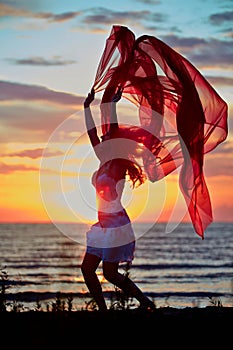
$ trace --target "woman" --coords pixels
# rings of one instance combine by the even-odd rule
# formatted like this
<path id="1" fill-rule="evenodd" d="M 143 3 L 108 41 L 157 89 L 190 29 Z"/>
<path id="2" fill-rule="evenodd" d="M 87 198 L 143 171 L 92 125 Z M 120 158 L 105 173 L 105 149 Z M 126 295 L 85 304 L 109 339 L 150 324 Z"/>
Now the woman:
<path id="1" fill-rule="evenodd" d="M 144 182 L 145 179 L 141 167 L 128 159 L 127 155 L 123 155 L 124 144 L 120 151 L 117 146 L 111 141 L 117 140 L 119 128 L 117 120 L 116 108 L 116 104 L 121 98 L 122 90 L 120 89 L 114 94 L 111 101 L 110 126 L 108 131 L 99 139 L 90 108 L 90 104 L 94 99 L 95 93 L 93 88 L 88 95 L 84 103 L 85 113 L 85 121 L 90 141 L 100 162 L 99 170 L 93 174 L 92 182 L 96 189 L 98 208 L 98 222 L 91 227 L 91 230 L 87 234 L 87 249 L 81 267 L 85 282 L 98 307 L 102 312 L 108 309 L 102 291 L 101 285 L 97 276 L 96 270 L 102 260 L 103 274 L 105 279 L 139 301 L 141 309 L 155 309 L 154 303 L 144 295 L 142 291 L 136 286 L 132 280 L 118 271 L 120 262 L 126 262 L 131 263 L 134 257 L 135 243 L 135 238 L 129 217 L 121 203 L 121 198 L 125 181 L 127 175 L 132 183 L 132 187 L 136 187 Z"/>

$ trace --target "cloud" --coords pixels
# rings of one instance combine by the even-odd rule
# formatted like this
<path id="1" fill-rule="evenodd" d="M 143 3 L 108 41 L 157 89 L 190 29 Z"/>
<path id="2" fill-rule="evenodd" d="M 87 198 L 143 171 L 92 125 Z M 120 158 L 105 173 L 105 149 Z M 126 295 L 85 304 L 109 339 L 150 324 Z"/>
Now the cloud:
<path id="1" fill-rule="evenodd" d="M 0 165 L 0 174 L 4 174 L 7 175 L 13 173 L 17 171 L 23 172 L 26 171 L 36 171 L 36 173 L 39 169 L 38 167 L 30 166 L 26 166 L 22 164 L 12 165 L 6 164 L 1 162 Z"/>
<path id="2" fill-rule="evenodd" d="M 206 163 L 205 168 L 205 175 L 208 177 L 218 176 L 222 175 L 224 176 L 228 176 L 232 178 L 233 170 L 233 161 L 232 156 L 225 159 L 224 161 L 221 156 L 218 158 L 209 158 Z"/>
<path id="3" fill-rule="evenodd" d="M 212 14 L 209 18 L 210 22 L 215 25 L 218 26 L 224 23 L 232 23 L 233 21 L 233 11 L 227 11 L 222 13 Z"/>
<path id="4" fill-rule="evenodd" d="M 15 17 L 28 17 L 32 16 L 32 12 L 29 11 L 21 8 L 19 8 L 2 3 L 0 3 L 0 17 L 10 17 L 8 16 Z"/>
<path id="5" fill-rule="evenodd" d="M 232 87 L 233 85 L 233 78 L 228 77 L 214 76 L 206 76 L 206 79 L 214 86 L 220 85 L 221 86 L 228 86 Z"/>
<path id="6" fill-rule="evenodd" d="M 205 39 L 203 39 L 195 37 L 187 37 L 183 38 L 173 34 L 172 35 L 170 34 L 171 35 L 166 35 L 162 36 L 163 39 L 167 44 L 177 48 L 181 49 L 184 51 L 189 51 L 191 47 L 201 47 L 207 44 Z"/>
<path id="7" fill-rule="evenodd" d="M 22 0 L 0 0 L 0 4 L 4 4 L 15 8 L 18 9 L 26 9 L 29 11 L 39 11 L 44 8 L 46 4 L 49 1 L 45 0 L 38 0 L 34 1 Z"/>
<path id="8" fill-rule="evenodd" d="M 42 86 L 22 84 L 18 83 L 4 81 L 0 81 L 0 118 L 1 122 L 0 135 L 0 142 L 26 142 L 30 143 L 43 142 L 47 142 L 50 136 L 59 125 L 69 118 L 69 129 L 63 139 L 67 137 L 72 140 L 76 137 L 83 120 L 80 123 L 80 118 L 83 118 L 83 102 L 85 97 L 75 95 L 63 92 L 55 91 Z M 99 100 L 97 97 L 92 105 L 99 105 Z"/>
<path id="9" fill-rule="evenodd" d="M 227 140 L 225 141 L 210 153 L 213 155 L 220 154 L 222 157 L 223 155 L 227 156 L 228 154 L 231 155 L 233 154 L 233 141 Z"/>
<path id="10" fill-rule="evenodd" d="M 210 177 L 217 176 L 227 176 L 232 177 L 233 171 L 233 160 L 232 156 L 233 152 L 233 143 L 230 139 L 225 141 L 207 155 L 207 156 L 205 164 L 205 172 L 206 176 Z"/>
<path id="11" fill-rule="evenodd" d="M 25 1 L 20 1 L 19 4 L 15 3 L 9 4 L 0 3 L 0 17 L 5 18 L 15 17 L 22 18 L 31 18 L 44 20 L 48 23 L 59 23 L 72 20 L 79 17 L 82 25 L 77 28 L 83 31 L 83 25 L 89 25 L 88 31 L 92 32 L 101 33 L 105 32 L 104 26 L 115 23 L 128 24 L 136 24 L 139 26 L 148 25 L 149 21 L 159 23 L 164 20 L 164 15 L 158 12 L 154 13 L 148 10 L 130 11 L 117 11 L 102 7 L 97 7 L 79 11 L 69 11 L 58 14 L 55 14 L 51 12 L 42 12 L 32 8 L 31 4 L 25 4 Z M 159 1 L 147 0 L 142 1 L 138 1 L 150 6 L 160 3 Z"/>
<path id="12" fill-rule="evenodd" d="M 207 38 L 207 39 L 196 37 L 181 37 L 177 35 L 162 35 L 161 38 L 163 41 L 182 54 L 188 57 L 189 60 L 193 62 L 201 68 L 217 68 L 232 69 L 233 65 L 232 56 L 233 58 L 233 41 L 228 29 L 228 40 L 219 40 L 215 38 Z M 106 25 L 112 25 L 112 23 L 119 23 L 123 25 L 132 23 L 133 24 L 137 23 L 140 26 L 150 30 L 155 29 L 154 23 L 166 23 L 166 18 L 164 14 L 157 12 L 152 12 L 148 10 L 138 11 L 117 11 L 101 7 L 97 7 L 85 11 L 81 23 L 85 24 L 89 31 L 102 32 Z"/>
<path id="13" fill-rule="evenodd" d="M 46 142 L 53 131 L 72 114 L 76 113 L 79 108 L 83 105 L 84 97 L 62 92 L 55 91 L 42 86 L 22 84 L 18 83 L 4 81 L 0 81 L 0 118 L 1 122 L 0 137 L 0 142 Z M 73 127 L 74 132 L 78 128 L 77 119 L 75 119 Z"/>
<path id="14" fill-rule="evenodd" d="M 32 17 L 34 17 L 38 19 L 46 19 L 50 22 L 63 22 L 68 21 L 75 18 L 81 14 L 81 12 L 67 12 L 59 14 L 47 13 L 41 12 L 43 13 L 40 13 L 32 14 Z"/>
<path id="15" fill-rule="evenodd" d="M 43 104 L 40 103 L 42 102 L 26 103 L 22 101 L 16 102 L 0 106 L 1 123 L 0 136 L 0 142 L 14 142 L 35 143 L 48 142 L 49 138 L 56 128 L 75 112 L 77 112 L 73 109 L 67 108 L 63 108 L 56 106 L 51 106 L 45 100 Z M 77 118 L 73 123 L 73 131 L 77 131 L 79 124 Z"/>
<path id="16" fill-rule="evenodd" d="M 167 35 L 162 37 L 163 41 L 182 54 L 187 56 L 190 61 L 195 62 L 201 69 L 206 67 L 211 68 L 215 67 L 219 68 L 223 67 L 226 69 L 232 69 L 233 65 L 233 59 L 232 61 L 233 53 L 233 40 L 229 40 L 225 41 L 212 38 L 210 39 L 202 39 L 193 37 L 185 38 L 179 37 L 175 35 Z"/>
<path id="17" fill-rule="evenodd" d="M 149 27 L 148 23 L 158 23 L 158 25 L 165 21 L 167 19 L 163 13 L 155 12 L 151 12 L 150 10 L 126 11 L 118 11 L 103 7 L 96 7 L 94 8 L 88 9 L 83 12 L 80 23 L 82 24 L 76 28 L 79 30 L 88 29 L 89 32 L 101 33 L 106 32 L 106 25 L 109 27 L 116 23 L 123 25 L 129 26 L 131 24 L 143 28 L 143 27 L 148 29 Z"/>
<path id="18" fill-rule="evenodd" d="M 42 101 L 52 102 L 59 105 L 69 105 L 73 106 L 82 105 L 85 97 L 76 96 L 76 95 L 63 92 L 54 91 L 43 86 L 35 85 L 30 85 L 12 82 L 0 81 L 0 101 L 12 101 L 16 100 L 31 101 L 39 101 L 44 100 Z"/>
<path id="19" fill-rule="evenodd" d="M 60 14 L 55 14 L 48 12 L 34 12 L 30 10 L 28 10 L 22 7 L 22 8 L 15 6 L 7 5 L 9 4 L 0 3 L 0 17 L 24 17 L 31 18 L 44 19 L 49 21 L 50 22 L 64 22 L 75 18 L 81 14 L 81 12 L 80 11 L 70 12 L 72 11 L 62 13 Z"/>
<path id="20" fill-rule="evenodd" d="M 225 159 L 224 160 L 221 156 L 218 158 L 214 157 L 212 158 L 208 158 L 205 165 L 205 174 L 207 177 L 220 176 L 227 176 L 232 177 L 233 171 L 233 161 L 232 156 L 230 156 Z"/>
<path id="21" fill-rule="evenodd" d="M 12 58 L 5 59 L 9 62 L 18 65 L 22 65 L 41 66 L 47 66 L 45 67 L 52 66 L 63 66 L 73 64 L 77 62 L 73 60 L 62 60 L 59 56 L 55 56 L 55 57 L 49 60 L 42 57 L 32 57 L 21 59 L 10 59 Z"/>
<path id="22" fill-rule="evenodd" d="M 189 56 L 192 61 L 197 63 L 200 67 L 205 68 L 205 67 L 210 68 L 216 67 L 217 68 L 222 68 L 230 70 L 233 68 L 233 59 L 232 61 L 233 53 L 233 40 L 225 41 L 220 41 L 216 39 L 212 39 L 206 42 L 206 46 L 202 46 L 201 48 L 189 52 Z"/>
<path id="23" fill-rule="evenodd" d="M 61 151 L 55 151 L 46 149 L 46 153 L 44 154 L 43 155 L 44 149 L 45 148 L 38 148 L 36 149 L 26 149 L 22 151 L 18 152 L 13 152 L 5 154 L 3 155 L 2 153 L 1 157 L 25 157 L 33 159 L 37 159 L 43 157 L 41 156 L 48 158 L 46 157 L 50 157 L 59 156 L 63 154 Z"/>
<path id="24" fill-rule="evenodd" d="M 72 19 L 75 18 L 81 14 L 81 12 L 67 12 L 60 14 L 56 15 L 52 15 L 50 19 L 51 22 L 64 22 Z"/>
<path id="25" fill-rule="evenodd" d="M 88 15 L 85 16 L 82 21 L 85 24 L 95 24 L 95 25 L 100 23 L 105 24 L 119 23 L 132 22 L 139 21 L 143 20 L 148 19 L 148 15 L 150 15 L 150 11 L 145 10 L 141 11 L 114 11 L 106 8 L 98 7 L 99 8 L 94 8 L 90 10 L 92 14 Z"/>

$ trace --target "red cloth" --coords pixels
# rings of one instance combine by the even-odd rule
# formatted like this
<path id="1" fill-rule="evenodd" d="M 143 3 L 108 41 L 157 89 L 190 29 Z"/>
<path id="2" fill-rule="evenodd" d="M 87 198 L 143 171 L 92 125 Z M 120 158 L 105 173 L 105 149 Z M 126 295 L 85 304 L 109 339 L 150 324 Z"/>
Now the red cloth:
<path id="1" fill-rule="evenodd" d="M 138 106 L 141 129 L 137 127 L 125 128 L 124 137 L 133 139 L 144 144 L 148 151 L 142 154 L 145 171 L 149 180 L 155 182 L 167 175 L 180 166 L 179 185 L 186 201 L 190 216 L 196 233 L 204 239 L 204 231 L 213 220 L 212 215 L 211 203 L 203 172 L 203 162 L 204 154 L 212 150 L 227 138 L 227 105 L 214 89 L 192 64 L 169 46 L 154 36 L 144 35 L 136 39 L 132 31 L 123 26 L 113 26 L 110 35 L 106 41 L 106 45 L 98 67 L 93 87 L 96 92 L 105 90 L 101 101 L 102 119 L 102 130 L 104 134 L 109 128 L 109 111 L 106 102 L 110 102 L 112 96 L 116 91 L 119 85 L 123 88 L 122 96 Z"/>

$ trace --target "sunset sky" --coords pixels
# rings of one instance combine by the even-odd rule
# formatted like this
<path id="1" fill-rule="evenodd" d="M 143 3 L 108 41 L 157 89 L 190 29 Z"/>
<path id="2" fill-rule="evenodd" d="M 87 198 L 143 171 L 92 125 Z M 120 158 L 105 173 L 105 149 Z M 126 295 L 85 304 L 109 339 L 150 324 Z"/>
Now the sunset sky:
<path id="1" fill-rule="evenodd" d="M 70 221 L 91 221 L 95 219 L 95 201 L 94 192 L 90 182 L 90 170 L 94 171 L 97 165 L 84 132 L 83 115 L 83 101 L 94 81 L 96 70 L 112 25 L 123 25 L 128 27 L 138 36 L 145 34 L 153 35 L 164 41 L 192 62 L 213 86 L 218 93 L 228 103 L 228 138 L 213 151 L 205 156 L 204 171 L 212 203 L 214 221 L 233 221 L 233 133 L 233 0 L 123 0 L 78 1 L 72 0 L 0 0 L 0 116 L 1 120 L 0 129 L 1 154 L 0 167 L 0 222 L 40 222 L 53 220 Z M 126 190 L 124 201 L 132 217 L 139 221 L 174 220 L 180 221 L 185 216 L 185 207 L 177 185 L 178 174 L 175 173 L 159 183 L 146 185 L 133 194 Z M 135 112 L 126 104 L 123 108 L 131 115 Z M 101 93 L 96 96 L 101 99 Z"/>

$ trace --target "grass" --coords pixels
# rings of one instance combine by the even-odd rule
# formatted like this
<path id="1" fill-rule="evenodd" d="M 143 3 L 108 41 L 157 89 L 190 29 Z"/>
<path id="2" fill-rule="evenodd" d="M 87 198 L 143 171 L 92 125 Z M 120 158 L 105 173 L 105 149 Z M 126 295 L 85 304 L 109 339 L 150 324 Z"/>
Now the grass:
<path id="1" fill-rule="evenodd" d="M 0 312 L 5 312 L 8 310 L 15 312 L 20 312 L 24 310 L 24 305 L 17 300 L 7 303 L 6 291 L 9 287 L 8 280 L 8 274 L 5 266 L 1 270 L 1 277 L 0 284 L 1 288 L 0 295 Z M 111 296 L 110 305 L 110 309 L 117 310 L 121 310 L 128 309 L 135 306 L 133 299 L 121 290 L 115 286 L 113 295 Z M 51 304 L 46 304 L 46 311 L 49 312 L 74 311 L 73 302 L 73 298 L 71 294 L 65 300 L 62 296 L 62 294 L 59 290 L 56 294 L 55 302 L 54 300 Z M 90 300 L 85 303 L 84 309 L 90 311 L 98 310 L 95 300 L 91 298 Z M 37 299 L 34 311 L 43 311 L 41 300 Z M 127 276 L 129 276 L 129 265 L 126 265 L 124 273 Z"/>
<path id="2" fill-rule="evenodd" d="M 8 274 L 5 266 L 0 271 L 1 274 L 0 279 L 0 312 L 8 312 L 6 311 L 19 312 L 24 311 L 24 306 L 21 302 L 17 300 L 13 300 L 13 302 L 7 302 L 7 294 L 6 292 L 9 287 L 8 278 Z M 110 303 L 109 310 L 128 310 L 136 307 L 135 303 L 133 298 L 122 291 L 122 290 L 115 286 L 114 289 L 114 293 L 111 294 Z M 56 294 L 55 300 L 51 303 L 46 305 L 46 311 L 49 312 L 75 311 L 73 304 L 73 297 L 71 293 L 67 298 L 63 298 L 62 294 L 59 290 Z M 83 309 L 89 311 L 94 311 L 98 310 L 97 304 L 94 299 L 90 298 L 87 302 L 86 300 Z M 223 307 L 223 304 L 221 298 L 208 297 L 208 301 L 210 306 L 218 307 Z M 43 311 L 42 304 L 40 300 L 38 299 L 34 308 L 33 311 Z M 125 265 L 124 274 L 129 277 L 130 271 L 129 265 Z M 165 307 L 170 307 L 167 298 L 165 301 Z M 197 307 L 196 303 L 193 307 Z"/>

